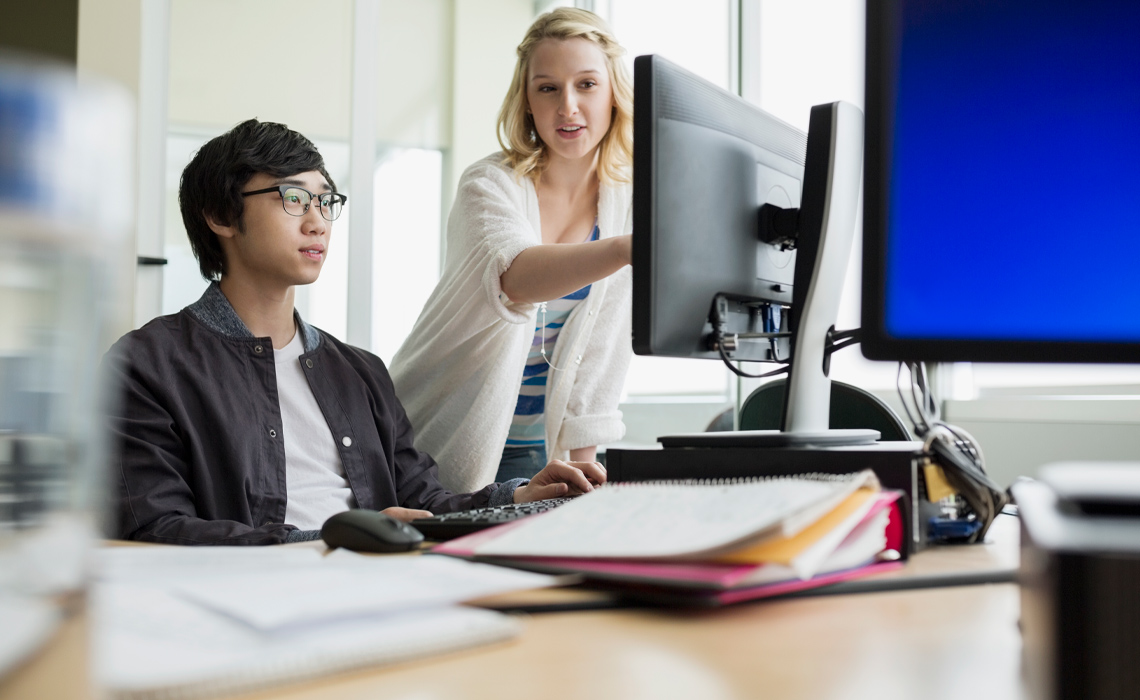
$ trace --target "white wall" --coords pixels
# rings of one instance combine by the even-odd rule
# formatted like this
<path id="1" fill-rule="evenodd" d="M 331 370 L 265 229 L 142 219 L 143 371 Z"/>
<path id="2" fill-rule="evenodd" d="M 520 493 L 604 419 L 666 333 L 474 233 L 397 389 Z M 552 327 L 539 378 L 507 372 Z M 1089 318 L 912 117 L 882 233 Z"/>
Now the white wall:
<path id="1" fill-rule="evenodd" d="M 944 410 L 946 420 L 969 431 L 982 447 L 990 473 L 1000 485 L 1008 485 L 1018 477 L 1036 475 L 1041 466 L 1050 462 L 1076 460 L 1140 461 L 1140 395 L 1091 394 L 1013 395 L 986 397 L 968 401 L 948 401 Z M 1091 386 L 1085 391 L 1100 392 Z"/>
<path id="2" fill-rule="evenodd" d="M 144 21 L 143 0 L 79 0 L 76 69 L 80 81 L 88 76 L 113 80 L 127 89 L 138 104 L 144 80 L 142 28 Z M 138 275 L 135 261 L 141 247 L 147 255 L 154 253 L 150 250 L 161 241 L 160 235 L 140 236 L 136 225 L 129 242 L 123 248 L 124 258 L 116 268 L 130 275 L 130 279 L 119 281 L 126 299 L 120 317 L 112 320 L 108 332 L 111 337 L 118 337 L 137 325 L 136 301 L 140 293 L 147 296 L 144 302 L 151 308 L 154 304 L 153 296 L 160 293 L 160 272 L 153 267 Z M 117 193 L 117 196 L 129 198 L 131 211 L 139 214 L 138 178 L 136 161 L 134 184 L 129 192 Z M 153 202 L 148 202 L 147 213 L 154 214 L 156 208 Z M 136 157 L 145 157 L 136 142 Z"/>
<path id="3" fill-rule="evenodd" d="M 534 6 L 532 0 L 454 0 L 454 39 L 452 51 L 452 107 L 451 148 L 444 189 L 445 202 L 451 202 L 457 181 L 464 169 L 476 161 L 499 150 L 495 127 L 498 112 L 508 89 L 516 61 L 516 48 L 533 19 Z"/>
<path id="4" fill-rule="evenodd" d="M 169 121 L 174 125 L 221 131 L 249 118 L 281 122 L 311 138 L 348 139 L 352 36 L 352 0 L 328 0 L 317 5 L 301 0 L 173 0 L 171 20 Z"/>

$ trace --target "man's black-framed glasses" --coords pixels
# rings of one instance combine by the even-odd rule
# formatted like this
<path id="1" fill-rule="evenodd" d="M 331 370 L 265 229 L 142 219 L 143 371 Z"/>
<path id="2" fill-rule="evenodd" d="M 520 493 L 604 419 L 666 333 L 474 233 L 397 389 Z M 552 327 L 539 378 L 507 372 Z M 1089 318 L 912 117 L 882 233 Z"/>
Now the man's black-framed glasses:
<path id="1" fill-rule="evenodd" d="M 339 193 L 333 192 L 316 195 L 303 188 L 293 185 L 279 185 L 259 190 L 241 193 L 243 197 L 276 192 L 280 194 L 284 210 L 289 214 L 295 216 L 303 216 L 308 210 L 313 200 L 317 202 L 321 216 L 328 221 L 334 221 L 338 218 L 347 199 L 346 195 Z"/>

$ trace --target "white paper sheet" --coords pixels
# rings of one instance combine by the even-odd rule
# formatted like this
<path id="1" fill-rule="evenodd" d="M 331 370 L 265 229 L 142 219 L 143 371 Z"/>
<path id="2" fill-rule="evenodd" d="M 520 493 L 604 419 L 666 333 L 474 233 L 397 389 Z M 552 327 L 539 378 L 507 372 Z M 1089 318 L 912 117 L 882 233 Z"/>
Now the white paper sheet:
<path id="1" fill-rule="evenodd" d="M 114 698 L 194 698 L 228 694 L 349 669 L 399 661 L 508 638 L 520 630 L 517 620 L 490 611 L 457 607 L 455 603 L 492 594 L 555 585 L 557 578 L 435 556 L 364 556 L 341 550 L 327 554 L 322 548 L 289 546 L 257 548 L 122 547 L 99 550 L 95 558 L 96 583 L 93 589 L 95 672 L 100 685 Z"/>
<path id="2" fill-rule="evenodd" d="M 198 698 L 225 695 L 337 672 L 412 659 L 511 638 L 521 630 L 519 622 L 501 614 L 473 608 L 445 607 L 382 615 L 362 615 L 350 620 L 298 626 L 266 633 L 230 618 L 208 611 L 157 584 L 101 583 L 94 588 L 94 670 L 98 684 L 111 698 Z"/>
<path id="3" fill-rule="evenodd" d="M 256 573 L 279 569 L 294 569 L 319 566 L 323 563 L 322 548 L 286 546 L 245 547 L 127 546 L 102 548 L 94 551 L 93 576 L 96 580 L 138 583 L 143 581 L 184 580 L 188 578 L 245 572 Z"/>
<path id="4" fill-rule="evenodd" d="M 183 597 L 261 630 L 272 630 L 324 620 L 346 619 L 359 615 L 450 605 L 489 595 L 556 585 L 559 581 L 554 577 L 436 556 L 370 557 L 339 555 L 318 566 L 300 568 L 284 576 L 261 573 L 239 573 L 213 576 L 209 580 L 195 579 L 176 585 L 173 590 Z"/>

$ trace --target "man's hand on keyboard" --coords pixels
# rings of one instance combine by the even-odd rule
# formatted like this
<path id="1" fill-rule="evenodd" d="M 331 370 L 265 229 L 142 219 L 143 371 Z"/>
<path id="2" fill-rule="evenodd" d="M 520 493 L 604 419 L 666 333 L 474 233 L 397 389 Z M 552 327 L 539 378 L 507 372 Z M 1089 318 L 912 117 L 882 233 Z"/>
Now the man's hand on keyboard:
<path id="1" fill-rule="evenodd" d="M 400 507 L 390 507 L 380 512 L 405 523 L 409 523 L 418 518 L 432 517 L 432 513 L 425 510 L 412 509 Z"/>
<path id="2" fill-rule="evenodd" d="M 593 490 L 594 486 L 606 482 L 606 471 L 599 462 L 589 462 L 553 460 L 528 483 L 514 490 L 514 500 L 516 504 L 585 493 Z"/>

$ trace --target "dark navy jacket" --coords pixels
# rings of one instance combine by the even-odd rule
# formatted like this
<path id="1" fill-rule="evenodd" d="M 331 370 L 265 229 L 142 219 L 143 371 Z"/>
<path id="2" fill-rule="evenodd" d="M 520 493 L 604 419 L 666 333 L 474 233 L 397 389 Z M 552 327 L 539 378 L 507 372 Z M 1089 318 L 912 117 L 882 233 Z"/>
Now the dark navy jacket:
<path id="1" fill-rule="evenodd" d="M 272 343 L 251 335 L 215 282 L 198 302 L 175 314 L 158 318 L 118 340 L 103 363 L 122 393 L 110 420 L 117 456 L 114 468 L 119 488 L 117 537 L 173 544 L 282 544 L 296 528 L 284 522 L 287 502 L 285 453 Z M 343 343 L 297 318 L 305 350 L 299 361 L 337 445 L 348 482 L 359 507 L 380 510 L 394 505 L 442 512 L 513 502 L 514 483 L 490 485 L 472 494 L 454 494 L 441 486 L 434 459 L 414 447 L 412 428 L 396 395 L 386 367 L 377 356 Z"/>

